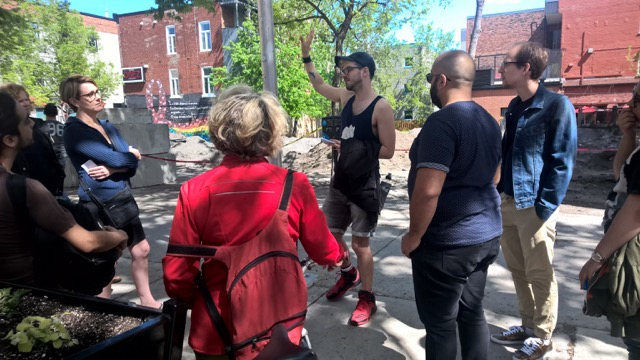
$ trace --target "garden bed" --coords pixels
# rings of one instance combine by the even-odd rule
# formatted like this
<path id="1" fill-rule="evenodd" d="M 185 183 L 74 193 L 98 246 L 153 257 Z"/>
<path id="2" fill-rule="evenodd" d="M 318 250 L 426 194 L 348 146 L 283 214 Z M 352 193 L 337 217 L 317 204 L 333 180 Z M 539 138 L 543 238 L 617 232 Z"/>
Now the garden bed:
<path id="1" fill-rule="evenodd" d="M 181 312 L 182 316 L 177 316 L 175 303 L 165 304 L 165 313 L 153 309 L 75 294 L 54 292 L 0 283 L 0 289 L 11 287 L 12 292 L 28 290 L 17 302 L 17 306 L 8 306 L 0 300 L 0 359 L 122 359 L 133 358 L 156 359 L 179 359 L 181 355 L 182 338 L 184 331 L 184 321 L 180 321 L 187 311 Z M 48 332 L 56 335 L 46 337 L 47 342 L 55 339 L 59 348 L 55 349 L 52 342 L 45 343 L 37 342 L 29 352 L 19 352 L 17 346 L 11 344 L 11 339 L 4 339 L 10 332 L 17 333 L 16 327 L 28 316 L 37 316 L 36 320 L 31 319 L 28 325 L 22 325 L 22 329 L 31 328 L 22 332 L 40 333 L 41 323 L 60 322 L 64 327 L 63 331 L 54 330 Z M 66 329 L 69 336 L 62 335 Z M 167 309 L 174 314 L 167 314 Z"/>

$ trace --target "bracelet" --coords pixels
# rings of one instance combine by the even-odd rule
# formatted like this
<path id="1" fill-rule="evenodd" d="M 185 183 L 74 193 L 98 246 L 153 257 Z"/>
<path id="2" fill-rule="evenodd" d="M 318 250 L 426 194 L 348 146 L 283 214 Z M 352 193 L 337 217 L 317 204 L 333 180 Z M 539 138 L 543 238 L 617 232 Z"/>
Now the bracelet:
<path id="1" fill-rule="evenodd" d="M 303 57 L 302 60 L 303 63 L 311 63 L 312 61 L 312 60 L 310 56 L 306 56 L 308 57 Z"/>
<path id="2" fill-rule="evenodd" d="M 591 260 L 592 260 L 597 263 L 602 264 L 607 260 L 601 256 L 598 252 L 594 250 L 591 255 Z"/>

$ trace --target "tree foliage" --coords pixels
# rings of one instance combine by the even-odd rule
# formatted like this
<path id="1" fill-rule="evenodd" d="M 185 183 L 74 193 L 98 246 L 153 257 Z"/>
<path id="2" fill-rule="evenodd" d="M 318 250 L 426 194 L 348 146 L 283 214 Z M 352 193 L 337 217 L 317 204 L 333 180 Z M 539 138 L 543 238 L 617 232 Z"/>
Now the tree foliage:
<path id="1" fill-rule="evenodd" d="M 16 82 L 26 87 L 35 103 L 40 105 L 58 98 L 58 85 L 68 76 L 74 74 L 82 74 L 90 76 L 96 80 L 105 97 L 109 96 L 120 83 L 120 75 L 114 70 L 112 65 L 103 61 L 98 58 L 98 50 L 94 44 L 99 37 L 95 29 L 85 27 L 80 15 L 69 10 L 68 2 L 47 1 L 25 1 L 20 3 L 16 9 L 23 21 L 19 30 L 23 37 L 21 43 L 3 50 L 0 59 L 1 81 L 6 82 Z"/>
<path id="2" fill-rule="evenodd" d="M 297 43 L 290 41 L 286 41 L 287 37 L 284 33 L 283 36 L 276 36 L 275 42 L 276 56 L 276 67 L 278 75 L 278 96 L 283 107 L 292 118 L 299 118 L 305 115 L 316 117 L 323 116 L 328 110 L 328 102 L 314 91 L 300 62 L 300 49 Z M 239 32 L 237 41 L 228 47 L 233 63 L 231 70 L 224 67 L 214 69 L 212 76 L 212 83 L 225 87 L 229 85 L 244 83 L 257 90 L 261 90 L 263 85 L 261 57 L 258 31 L 252 21 L 248 20 L 244 22 Z"/>

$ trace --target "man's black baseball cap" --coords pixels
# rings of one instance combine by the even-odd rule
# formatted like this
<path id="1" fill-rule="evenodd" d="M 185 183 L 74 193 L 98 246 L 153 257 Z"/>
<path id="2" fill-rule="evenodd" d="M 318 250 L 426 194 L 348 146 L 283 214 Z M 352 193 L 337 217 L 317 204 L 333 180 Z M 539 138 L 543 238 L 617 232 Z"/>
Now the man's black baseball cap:
<path id="1" fill-rule="evenodd" d="M 369 72 L 372 78 L 373 78 L 376 68 L 375 62 L 372 56 L 365 52 L 356 52 L 346 56 L 336 56 L 335 59 L 336 66 L 340 67 L 340 61 L 351 61 L 356 63 L 363 67 L 369 68 Z"/>

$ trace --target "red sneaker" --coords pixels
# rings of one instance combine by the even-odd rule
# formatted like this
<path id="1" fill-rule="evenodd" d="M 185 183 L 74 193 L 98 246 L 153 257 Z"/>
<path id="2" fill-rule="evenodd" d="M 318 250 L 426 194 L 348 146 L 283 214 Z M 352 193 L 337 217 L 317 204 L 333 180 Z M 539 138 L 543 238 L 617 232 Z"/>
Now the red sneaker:
<path id="1" fill-rule="evenodd" d="M 360 326 L 368 323 L 372 315 L 377 311 L 377 307 L 375 301 L 375 297 L 373 293 L 368 291 L 360 290 L 358 294 L 359 299 L 356 308 L 351 317 L 348 323 L 353 326 Z"/>
<path id="2" fill-rule="evenodd" d="M 327 291 L 326 297 L 329 301 L 333 301 L 338 300 L 343 297 L 348 290 L 360 284 L 360 277 L 357 268 L 353 267 L 350 271 L 346 272 L 340 271 L 340 276 L 338 280 L 334 286 Z"/>

